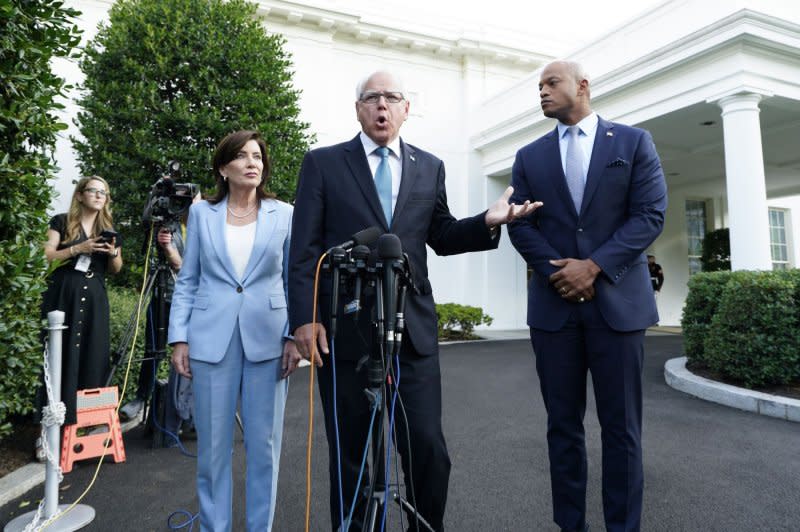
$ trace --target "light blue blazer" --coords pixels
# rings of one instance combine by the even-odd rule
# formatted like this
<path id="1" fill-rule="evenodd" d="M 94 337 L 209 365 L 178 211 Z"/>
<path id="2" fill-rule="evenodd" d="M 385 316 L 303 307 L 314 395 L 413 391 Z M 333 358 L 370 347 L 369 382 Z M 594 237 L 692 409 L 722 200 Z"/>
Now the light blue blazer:
<path id="1" fill-rule="evenodd" d="M 287 292 L 289 247 L 293 206 L 273 199 L 263 200 L 259 208 L 254 246 L 242 279 L 237 278 L 225 241 L 227 203 L 226 199 L 214 205 L 204 201 L 190 207 L 183 263 L 174 289 L 169 322 L 168 343 L 189 342 L 189 358 L 210 363 L 219 362 L 225 354 L 237 323 L 239 328 L 246 358 L 251 361 L 258 362 L 281 357 L 283 338 L 288 332 Z"/>

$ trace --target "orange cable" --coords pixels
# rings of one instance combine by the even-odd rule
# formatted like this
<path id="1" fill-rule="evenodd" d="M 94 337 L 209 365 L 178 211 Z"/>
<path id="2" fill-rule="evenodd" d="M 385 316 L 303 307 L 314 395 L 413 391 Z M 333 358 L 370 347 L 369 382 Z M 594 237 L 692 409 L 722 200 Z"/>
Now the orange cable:
<path id="1" fill-rule="evenodd" d="M 312 346 L 309 385 L 309 419 L 307 443 L 306 466 L 307 471 L 306 478 L 306 500 L 305 523 L 305 531 L 310 532 L 310 513 L 311 491 L 311 464 L 314 408 L 314 387 L 315 361 L 318 355 L 317 348 L 317 321 L 316 323 L 319 277 L 321 266 L 327 254 L 327 251 L 319 258 L 316 269 L 314 281 L 313 306 L 312 315 Z"/>

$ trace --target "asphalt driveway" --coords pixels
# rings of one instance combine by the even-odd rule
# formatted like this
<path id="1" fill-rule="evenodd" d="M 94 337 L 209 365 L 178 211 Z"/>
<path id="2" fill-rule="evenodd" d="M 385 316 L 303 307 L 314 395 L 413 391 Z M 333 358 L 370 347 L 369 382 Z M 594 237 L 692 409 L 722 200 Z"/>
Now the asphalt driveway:
<path id="1" fill-rule="evenodd" d="M 682 354 L 680 335 L 647 336 L 644 375 L 644 436 L 645 490 L 643 531 L 714 531 L 771 532 L 800 530 L 800 424 L 769 418 L 694 399 L 665 385 L 663 375 L 664 361 Z M 514 340 L 476 342 L 443 346 L 441 356 L 443 383 L 445 432 L 453 464 L 445 527 L 451 531 L 557 531 L 551 520 L 550 495 L 545 437 L 545 417 L 529 341 Z M 86 531 L 166 531 L 169 513 L 182 509 L 196 512 L 193 459 L 174 449 L 153 449 L 140 428 L 126 433 L 126 464 L 104 464 L 94 487 L 84 501 L 98 512 Z M 292 377 L 274 530 L 292 532 L 304 530 L 308 371 L 302 370 Z M 313 454 L 312 531 L 329 530 L 327 463 L 320 407 L 317 401 Z M 589 468 L 588 519 L 594 530 L 603 530 L 600 488 L 600 432 L 591 400 L 586 415 Z M 66 476 L 61 488 L 62 502 L 72 502 L 86 488 L 94 471 L 94 461 L 85 461 Z M 239 433 L 235 453 L 235 530 L 243 530 L 243 447 Z M 32 509 L 44 488 L 40 486 L 0 509 L 0 524 Z M 398 512 L 392 507 L 386 530 L 401 530 Z M 194 441 L 187 441 L 187 450 L 194 451 Z"/>

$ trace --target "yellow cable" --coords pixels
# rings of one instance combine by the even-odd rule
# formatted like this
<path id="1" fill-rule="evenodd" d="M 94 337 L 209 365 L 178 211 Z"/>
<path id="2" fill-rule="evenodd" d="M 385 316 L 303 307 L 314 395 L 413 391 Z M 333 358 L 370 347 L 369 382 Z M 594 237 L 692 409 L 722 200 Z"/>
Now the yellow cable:
<path id="1" fill-rule="evenodd" d="M 310 532 L 310 513 L 311 491 L 311 464 L 314 408 L 314 387 L 315 361 L 318 354 L 317 349 L 316 329 L 317 321 L 316 317 L 317 313 L 317 306 L 319 277 L 321 266 L 327 254 L 327 252 L 320 257 L 317 264 L 314 281 L 312 320 L 312 345 L 309 384 L 309 419 L 307 445 L 306 467 L 307 471 L 306 478 L 306 500 L 305 523 L 305 531 Z"/>
<path id="2" fill-rule="evenodd" d="M 147 278 L 146 269 L 143 278 L 137 306 L 134 334 L 122 388 L 122 392 L 119 398 L 115 412 L 115 416 L 117 416 L 125 394 L 132 361 L 137 339 L 142 306 Z M 100 468 L 107 454 L 101 455 L 92 478 L 89 484 L 80 496 L 62 512 L 58 513 L 40 525 L 37 529 L 42 530 L 49 526 L 76 507 L 92 488 L 98 476 Z M 150 239 L 147 249 L 145 260 L 145 265 L 149 263 L 149 258 L 152 245 L 152 239 Z M 151 223 L 151 235 L 154 227 Z M 109 436 L 110 438 L 111 427 L 109 427 Z"/>

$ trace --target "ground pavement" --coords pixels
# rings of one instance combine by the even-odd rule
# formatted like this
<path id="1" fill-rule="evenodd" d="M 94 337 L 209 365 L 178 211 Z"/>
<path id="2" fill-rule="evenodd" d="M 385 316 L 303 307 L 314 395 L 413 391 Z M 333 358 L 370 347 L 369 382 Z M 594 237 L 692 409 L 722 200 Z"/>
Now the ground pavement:
<path id="1" fill-rule="evenodd" d="M 708 403 L 671 389 L 664 382 L 664 362 L 683 353 L 679 335 L 647 336 L 644 375 L 644 438 L 645 494 L 642 530 L 655 532 L 704 531 L 800 531 L 800 425 Z M 528 340 L 504 340 L 445 345 L 441 351 L 445 432 L 453 464 L 445 525 L 448 531 L 553 531 L 545 436 L 545 416 Z M 96 519 L 84 531 L 166 531 L 168 514 L 179 509 L 196 510 L 193 460 L 172 449 L 151 450 L 139 428 L 126 434 L 127 463 L 104 464 L 96 484 L 83 502 L 98 511 Z M 274 531 L 296 532 L 304 530 L 308 373 L 306 368 L 291 378 Z M 320 408 L 317 401 L 313 453 L 312 531 L 329 530 L 327 464 Z M 603 531 L 600 486 L 600 432 L 592 399 L 586 417 L 589 467 L 588 518 L 593 530 Z M 61 502 L 71 502 L 86 487 L 94 471 L 93 461 L 85 461 L 64 478 Z M 243 530 L 243 446 L 237 433 L 235 455 L 235 530 Z M 0 508 L 0 524 L 30 509 L 44 490 L 42 485 Z M 401 530 L 398 513 L 393 507 L 389 515 L 387 530 Z M 30 506 L 19 508 L 22 501 L 30 501 Z M 194 451 L 194 441 L 186 444 Z"/>

